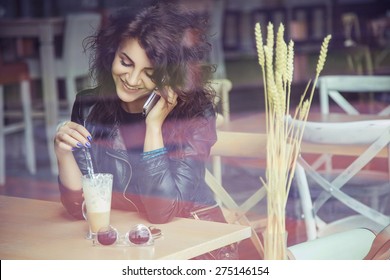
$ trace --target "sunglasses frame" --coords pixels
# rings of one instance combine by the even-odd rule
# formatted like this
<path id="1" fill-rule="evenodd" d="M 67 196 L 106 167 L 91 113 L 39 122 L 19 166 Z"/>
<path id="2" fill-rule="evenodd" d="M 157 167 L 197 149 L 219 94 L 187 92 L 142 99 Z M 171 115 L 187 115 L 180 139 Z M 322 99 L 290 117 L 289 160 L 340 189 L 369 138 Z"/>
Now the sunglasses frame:
<path id="1" fill-rule="evenodd" d="M 100 229 L 96 234 L 93 239 L 93 245 L 110 246 L 150 246 L 154 244 L 154 240 L 162 235 L 161 230 L 152 226 L 148 227 L 143 224 L 136 224 L 128 231 L 127 231 L 125 235 L 121 235 L 118 230 L 110 225 L 110 226 Z M 131 241 L 131 234 L 138 234 L 138 238 L 142 237 L 140 233 L 144 234 L 147 233 L 148 237 L 147 241 L 143 242 L 137 242 Z M 115 236 L 109 236 L 110 238 L 114 238 L 116 239 L 112 242 L 107 243 L 102 240 L 99 240 L 99 237 L 102 238 L 101 234 L 107 234 Z M 134 237 L 136 240 L 137 236 Z"/>

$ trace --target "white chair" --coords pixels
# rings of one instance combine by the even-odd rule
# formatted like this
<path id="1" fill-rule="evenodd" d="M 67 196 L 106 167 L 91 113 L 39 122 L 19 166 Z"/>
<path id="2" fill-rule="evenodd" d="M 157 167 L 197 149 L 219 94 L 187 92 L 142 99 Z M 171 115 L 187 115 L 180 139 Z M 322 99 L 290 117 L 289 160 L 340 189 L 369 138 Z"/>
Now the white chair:
<path id="1" fill-rule="evenodd" d="M 63 52 L 62 57 L 56 59 L 55 64 L 55 76 L 59 79 L 64 79 L 66 87 L 66 95 L 69 111 L 71 110 L 77 91 L 77 85 L 76 80 L 79 78 L 89 78 L 89 63 L 88 54 L 84 53 L 83 40 L 87 37 L 94 34 L 100 26 L 102 18 L 100 14 L 96 13 L 80 13 L 78 14 L 70 14 L 66 16 L 65 23 L 65 33 L 64 33 L 62 50 Z M 29 59 L 27 61 L 29 67 L 30 77 L 33 79 L 41 79 L 41 72 L 39 60 Z M 89 80 L 89 84 L 92 85 L 92 81 Z"/>
<path id="2" fill-rule="evenodd" d="M 342 94 L 343 92 L 358 93 L 385 92 L 390 92 L 390 76 L 377 76 L 355 75 L 339 75 L 337 76 L 324 76 L 320 77 L 318 82 L 320 97 L 320 105 L 321 113 L 325 115 L 330 113 L 329 100 L 333 100 L 345 113 L 352 115 L 356 115 L 360 114 L 359 110 L 352 105 Z M 383 116 L 390 115 L 390 105 L 377 112 L 377 114 Z"/>
<path id="3" fill-rule="evenodd" d="M 325 123 L 307 122 L 304 131 L 302 145 L 316 144 L 318 148 L 332 155 L 334 147 L 345 154 L 357 157 L 345 170 L 332 170 L 335 176 L 324 175 L 307 163 L 302 155 L 298 159 L 295 176 L 301 201 L 306 228 L 307 236 L 309 240 L 332 233 L 358 227 L 366 227 L 377 232 L 390 223 L 390 217 L 379 211 L 378 202 L 381 198 L 388 197 L 390 192 L 390 168 L 388 173 L 362 169 L 373 159 L 378 157 L 387 159 L 390 167 L 390 120 L 375 120 L 371 121 L 364 121 L 337 123 Z M 325 222 L 321 217 L 319 210 L 331 197 L 358 213 L 335 221 Z M 322 190 L 313 203 L 308 181 L 309 176 Z M 359 200 L 370 195 L 373 202 L 370 206 Z M 360 184 L 354 185 L 350 184 L 352 179 L 360 180 Z M 295 121 L 295 125 L 302 125 L 302 122 Z M 361 185 L 363 179 L 367 180 Z"/>
<path id="4" fill-rule="evenodd" d="M 210 188 L 214 193 L 217 200 L 223 209 L 226 209 L 225 216 L 229 223 L 237 223 L 253 227 L 251 239 L 254 246 L 261 258 L 264 252 L 262 244 L 256 232 L 256 229 L 264 228 L 266 224 L 266 218 L 258 217 L 258 215 L 254 221 L 249 219 L 248 214 L 253 207 L 265 198 L 266 194 L 265 186 L 262 187 L 259 179 L 259 189 L 252 194 L 245 202 L 240 205 L 239 206 L 232 196 L 223 186 L 218 179 L 210 171 L 206 170 L 205 179 Z M 218 140 L 211 150 L 211 156 L 237 157 L 252 158 L 260 158 L 265 157 L 266 143 L 266 139 L 265 135 L 247 133 L 227 132 L 218 131 Z"/>
<path id="5" fill-rule="evenodd" d="M 0 185 L 4 185 L 6 181 L 6 165 L 5 136 L 14 133 L 22 131 L 24 133 L 25 155 L 26 165 L 30 173 L 34 174 L 36 173 L 35 150 L 33 130 L 32 113 L 30 90 L 30 82 L 28 74 L 27 67 L 24 63 L 12 63 L 2 64 L 0 57 Z M 21 121 L 15 122 L 5 123 L 5 117 L 7 112 L 4 111 L 4 85 L 19 84 L 20 99 L 23 113 Z"/>
<path id="6" fill-rule="evenodd" d="M 349 115 L 358 115 L 362 113 L 359 109 L 346 99 L 342 94 L 346 92 L 354 94 L 366 94 L 370 95 L 376 92 L 390 92 L 390 76 L 378 76 L 356 75 L 338 75 L 336 76 L 323 76 L 319 78 L 318 84 L 320 96 L 320 110 L 323 115 L 327 115 L 331 112 L 330 101 L 333 101 L 344 112 Z M 331 155 L 324 154 L 318 158 L 316 162 L 313 166 L 317 166 L 316 168 L 322 164 L 325 164 L 327 171 L 332 172 Z M 377 110 L 377 111 L 374 110 L 370 113 L 382 116 L 390 115 L 390 104 L 388 106 Z M 365 105 L 366 109 L 368 107 L 366 103 Z M 368 99 L 372 99 L 372 95 L 371 97 Z"/>
<path id="7" fill-rule="evenodd" d="M 289 260 L 388 260 L 390 257 L 390 226 L 388 226 L 378 234 L 366 228 L 358 228 L 333 234 L 328 236 L 300 243 L 289 247 L 287 253 Z"/>

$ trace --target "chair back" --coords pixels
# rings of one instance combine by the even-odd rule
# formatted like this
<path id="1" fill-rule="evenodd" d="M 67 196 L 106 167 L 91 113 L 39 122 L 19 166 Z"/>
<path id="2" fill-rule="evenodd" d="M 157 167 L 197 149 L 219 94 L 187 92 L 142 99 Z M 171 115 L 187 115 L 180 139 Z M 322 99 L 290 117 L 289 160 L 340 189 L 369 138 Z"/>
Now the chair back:
<path id="1" fill-rule="evenodd" d="M 378 192 L 377 196 L 390 195 L 390 119 L 388 120 L 378 120 L 340 123 L 327 123 L 307 122 L 305 128 L 303 135 L 303 145 L 306 143 L 314 143 L 322 145 L 324 151 L 332 155 L 332 146 L 342 146 L 343 150 L 348 151 L 348 154 L 357 157 L 345 169 L 340 171 L 334 178 L 330 178 L 314 168 L 301 156 L 299 157 L 296 172 L 296 178 L 306 225 L 308 239 L 313 239 L 321 235 L 321 231 L 325 232 L 328 225 L 322 221 L 318 214 L 320 209 L 330 198 L 334 198 L 341 203 L 359 214 L 364 218 L 366 225 L 372 229 L 379 230 L 390 224 L 390 217 L 381 212 L 375 207 L 367 205 L 359 200 L 352 193 L 347 193 L 343 187 L 347 184 L 362 171 L 367 164 L 377 157 L 387 157 L 389 165 L 388 172 L 381 182 L 377 177 L 373 178 L 367 177 L 367 186 L 361 189 L 360 194 L 364 196 Z M 312 203 L 308 181 L 306 175 L 319 185 L 322 190 Z M 348 226 L 355 227 L 362 221 L 355 222 L 356 218 L 351 215 Z M 339 220 L 333 224 L 339 223 L 336 227 L 345 229 Z M 360 193 L 357 185 L 354 194 Z M 295 121 L 295 125 L 303 125 L 303 123 Z M 387 148 L 388 152 L 384 152 Z"/>
<path id="2" fill-rule="evenodd" d="M 333 100 L 340 108 L 348 114 L 355 115 L 360 114 L 359 110 L 352 105 L 342 94 L 344 92 L 357 93 L 386 92 L 390 92 L 390 76 L 377 76 L 355 75 L 341 75 L 337 76 L 324 76 L 320 77 L 318 82 L 320 97 L 321 114 L 329 114 L 330 109 L 329 106 L 329 100 Z M 378 115 L 390 115 L 390 105 L 377 112 Z"/>
<path id="3" fill-rule="evenodd" d="M 303 141 L 307 142 L 323 144 L 351 145 L 358 144 L 371 144 L 377 140 L 386 130 L 390 128 L 390 119 L 379 119 L 375 120 L 358 121 L 340 122 L 314 122 L 308 121 L 304 127 Z"/>
<path id="4" fill-rule="evenodd" d="M 87 76 L 89 72 L 89 53 L 84 52 L 83 42 L 85 38 L 96 33 L 100 26 L 103 17 L 97 13 L 79 13 L 77 14 L 70 14 L 66 16 L 63 50 L 63 60 L 66 65 L 66 69 L 67 75 L 74 77 L 83 76 Z"/>

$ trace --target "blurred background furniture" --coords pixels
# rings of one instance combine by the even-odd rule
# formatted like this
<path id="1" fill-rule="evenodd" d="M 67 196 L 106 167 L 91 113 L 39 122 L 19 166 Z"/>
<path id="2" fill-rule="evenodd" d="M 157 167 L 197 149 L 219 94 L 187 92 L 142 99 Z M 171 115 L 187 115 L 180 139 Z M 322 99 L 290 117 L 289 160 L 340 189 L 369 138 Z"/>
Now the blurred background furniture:
<path id="1" fill-rule="evenodd" d="M 345 50 L 348 66 L 352 74 L 361 75 L 374 75 L 374 68 L 373 64 L 371 51 L 369 45 L 363 43 L 362 38 L 359 18 L 357 14 L 353 12 L 348 12 L 341 15 L 341 20 L 343 25 L 344 33 L 344 41 L 343 43 Z"/>
<path id="2" fill-rule="evenodd" d="M 371 51 L 368 45 L 358 45 L 354 45 L 346 47 L 346 55 L 348 67 L 352 74 L 361 75 L 374 75 L 374 68 L 373 64 Z"/>
<path id="3" fill-rule="evenodd" d="M 318 82 L 320 97 L 320 109 L 322 114 L 330 114 L 330 100 L 334 101 L 345 113 L 353 115 L 360 114 L 359 109 L 353 106 L 351 100 L 355 99 L 357 98 L 347 98 L 343 96 L 343 93 L 356 94 L 363 96 L 376 92 L 383 93 L 390 93 L 390 76 L 380 76 L 358 75 L 326 75 L 319 78 L 319 84 Z M 384 116 L 385 115 L 390 115 L 390 105 L 383 108 L 377 108 L 376 111 L 370 112 L 364 112 L 367 113 L 373 113 Z M 372 96 L 369 101 L 373 102 Z"/>
<path id="4" fill-rule="evenodd" d="M 390 226 L 388 226 L 378 234 L 366 228 L 358 228 L 333 234 L 328 236 L 300 243 L 289 247 L 288 250 L 288 256 L 290 260 L 364 260 L 388 260 L 390 257 Z"/>
<path id="5" fill-rule="evenodd" d="M 374 61 L 374 65 L 376 69 L 380 68 L 385 60 L 390 54 L 390 12 L 388 12 L 386 16 L 378 17 L 380 18 L 375 18 L 369 21 L 368 24 L 377 48 L 379 49 L 379 53 L 375 56 Z"/>
<path id="6" fill-rule="evenodd" d="M 36 172 L 35 150 L 32 117 L 32 109 L 30 91 L 30 82 L 27 64 L 18 62 L 10 63 L 2 63 L 2 60 L 0 56 L 0 185 L 4 185 L 6 180 L 5 178 L 6 160 L 5 137 L 10 134 L 18 132 L 23 132 L 24 136 L 24 143 L 25 147 L 24 149 L 26 164 L 27 168 L 31 174 L 35 174 Z M 14 120 L 6 118 L 5 104 L 4 103 L 5 87 L 10 85 L 18 85 L 18 91 L 20 95 L 19 104 L 21 104 L 23 115 L 21 116 L 23 120 L 15 122 Z"/>
<path id="7" fill-rule="evenodd" d="M 67 107 L 70 114 L 76 94 L 81 87 L 77 87 L 78 78 L 79 79 L 83 78 L 87 80 L 87 85 L 92 87 L 93 83 L 89 78 L 89 53 L 84 53 L 83 40 L 89 36 L 94 34 L 99 28 L 101 23 L 101 15 L 97 13 L 80 13 L 76 14 L 70 14 L 65 17 L 65 25 L 62 50 L 62 56 L 55 59 L 54 63 L 55 69 L 54 75 L 56 79 L 65 79 Z M 28 59 L 27 61 L 30 73 L 31 79 L 41 79 L 43 74 L 42 69 L 42 65 L 38 59 Z"/>
<path id="8" fill-rule="evenodd" d="M 355 45 L 358 41 L 360 44 L 361 38 L 361 32 L 359 20 L 357 14 L 352 12 L 348 12 L 341 15 L 342 24 L 343 24 L 345 40 L 344 42 L 344 46 L 349 47 Z"/>
<path id="9" fill-rule="evenodd" d="M 323 145 L 322 151 L 333 154 L 328 145 L 338 145 L 345 153 L 356 157 L 349 166 L 341 170 L 332 169 L 331 172 L 327 171 L 317 170 L 306 161 L 303 156 L 299 157 L 295 176 L 302 205 L 302 209 L 306 226 L 307 238 L 310 240 L 336 232 L 358 227 L 365 227 L 378 231 L 390 224 L 390 216 L 385 215 L 383 208 L 388 207 L 388 200 L 390 192 L 390 120 L 385 119 L 381 120 L 332 123 L 307 122 L 303 135 L 303 146 L 309 143 Z M 328 221 L 322 220 L 320 208 L 325 206 L 331 199 L 340 202 L 342 207 L 346 206 L 352 213 L 339 219 Z M 388 163 L 388 171 L 364 170 L 365 166 L 376 157 L 386 159 Z M 313 188 L 314 182 L 320 187 L 321 191 L 315 198 Z M 371 198 L 369 202 L 363 202 L 367 197 Z M 298 121 L 295 125 L 303 125 Z M 345 209 L 342 213 L 349 213 Z M 311 184 L 307 178 L 311 179 Z"/>
<path id="10" fill-rule="evenodd" d="M 217 66 L 215 73 L 212 74 L 215 79 L 222 79 L 226 78 L 225 58 L 223 44 L 223 24 L 226 1 L 224 0 L 213 0 L 212 3 L 211 11 L 209 11 L 210 15 L 211 24 L 210 25 L 210 34 L 212 34 L 210 41 L 212 47 L 210 55 L 210 62 Z"/>
<path id="11" fill-rule="evenodd" d="M 55 77 L 55 64 L 54 60 L 55 56 L 53 41 L 54 42 L 54 36 L 63 34 L 64 20 L 63 18 L 28 18 L 24 19 L 0 19 L 0 38 L 21 38 L 26 37 L 39 38 L 39 57 L 42 70 L 42 86 L 44 106 L 44 114 L 46 131 L 47 147 L 52 174 L 57 174 L 57 163 L 54 151 L 54 143 L 50 139 L 54 139 L 54 135 L 58 122 L 58 94 Z"/>
<path id="12" fill-rule="evenodd" d="M 67 111 L 67 119 L 72 106 L 75 95 L 77 91 L 77 79 L 82 77 L 89 78 L 89 62 L 88 58 L 84 52 L 82 43 L 85 38 L 95 32 L 99 26 L 101 21 L 101 15 L 96 13 L 82 13 L 74 15 L 72 13 L 65 18 L 54 18 L 12 19 L 0 20 L 0 37 L 11 37 L 15 38 L 30 37 L 39 37 L 39 59 L 27 59 L 29 73 L 31 79 L 42 79 L 43 105 L 47 142 L 47 146 L 52 174 L 57 174 L 57 163 L 54 151 L 53 140 L 56 128 L 59 122 L 59 93 L 57 85 L 57 79 L 65 79 L 66 83 Z M 57 60 L 55 53 L 53 42 L 56 35 L 63 35 L 63 56 Z M 89 80 L 88 84 L 90 87 L 91 83 Z"/>

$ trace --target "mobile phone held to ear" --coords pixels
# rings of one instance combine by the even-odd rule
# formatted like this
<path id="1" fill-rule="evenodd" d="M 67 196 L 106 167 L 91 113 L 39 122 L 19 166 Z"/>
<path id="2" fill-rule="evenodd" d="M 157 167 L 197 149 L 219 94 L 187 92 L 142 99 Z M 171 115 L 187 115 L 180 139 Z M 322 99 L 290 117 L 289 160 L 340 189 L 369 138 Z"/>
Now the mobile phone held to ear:
<path id="1" fill-rule="evenodd" d="M 146 117 L 150 111 L 158 101 L 160 98 L 160 96 L 154 91 L 153 91 L 145 103 L 143 107 L 143 116 Z"/>

